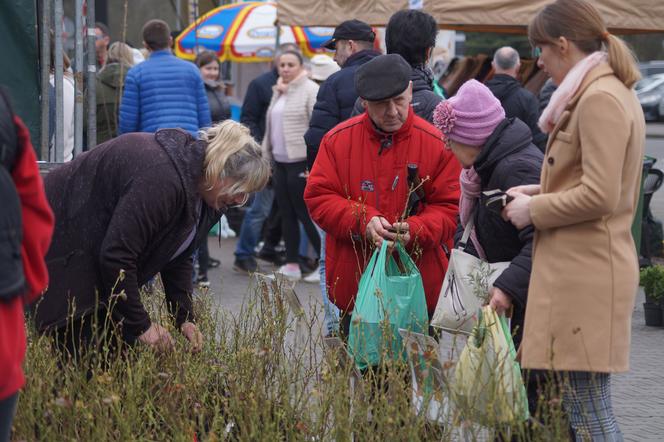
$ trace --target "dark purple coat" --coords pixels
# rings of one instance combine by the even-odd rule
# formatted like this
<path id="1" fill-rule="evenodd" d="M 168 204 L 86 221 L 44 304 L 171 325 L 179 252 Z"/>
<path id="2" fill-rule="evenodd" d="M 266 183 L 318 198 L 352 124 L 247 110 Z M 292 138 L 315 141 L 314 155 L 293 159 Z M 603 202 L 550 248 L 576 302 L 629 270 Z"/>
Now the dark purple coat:
<path id="1" fill-rule="evenodd" d="M 138 289 L 160 272 L 165 289 L 168 306 L 178 325 L 192 318 L 192 253 L 221 214 L 203 203 L 196 238 L 186 251 L 172 260 L 175 253 L 191 232 L 197 220 L 197 186 L 202 174 L 205 144 L 179 129 L 165 129 L 154 133 L 130 133 L 111 140 L 50 172 L 45 179 L 46 194 L 56 217 L 55 231 L 47 259 L 51 285 L 36 309 L 36 323 L 40 331 L 65 326 L 69 304 L 75 300 L 75 318 L 94 311 L 97 292 L 102 305 L 108 304 L 110 293 L 126 292 L 126 300 L 119 299 L 113 311 L 114 317 L 123 321 L 125 333 L 137 337 L 150 327 L 150 319 L 140 300 Z M 125 274 L 123 281 L 118 279 L 121 269 Z"/>

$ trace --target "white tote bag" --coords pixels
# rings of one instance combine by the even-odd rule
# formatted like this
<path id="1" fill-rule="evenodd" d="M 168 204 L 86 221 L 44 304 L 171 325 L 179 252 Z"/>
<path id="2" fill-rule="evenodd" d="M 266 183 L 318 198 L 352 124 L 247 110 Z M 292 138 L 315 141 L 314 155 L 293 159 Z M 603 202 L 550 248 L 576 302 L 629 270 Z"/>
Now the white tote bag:
<path id="1" fill-rule="evenodd" d="M 457 247 L 452 250 L 448 267 L 435 311 L 431 321 L 431 325 L 452 333 L 465 332 L 470 333 L 477 320 L 477 311 L 488 302 L 489 291 L 496 280 L 508 266 L 510 262 L 489 263 L 464 251 L 474 224 L 474 213 L 466 226 L 460 242 Z"/>

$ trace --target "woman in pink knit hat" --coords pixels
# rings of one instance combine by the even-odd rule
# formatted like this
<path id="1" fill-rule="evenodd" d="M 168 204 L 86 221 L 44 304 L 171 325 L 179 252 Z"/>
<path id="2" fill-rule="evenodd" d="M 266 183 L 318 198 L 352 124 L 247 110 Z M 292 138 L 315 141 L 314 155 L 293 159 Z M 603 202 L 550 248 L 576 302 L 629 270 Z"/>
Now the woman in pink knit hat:
<path id="1" fill-rule="evenodd" d="M 447 148 L 451 149 L 464 168 L 460 176 L 461 194 L 459 209 L 461 223 L 457 230 L 456 241 L 460 240 L 463 231 L 469 222 L 474 222 L 469 243 L 465 245 L 465 251 L 490 262 L 511 262 L 510 266 L 497 278 L 490 293 L 490 304 L 500 315 L 513 306 L 512 327 L 515 346 L 519 346 L 522 336 L 531 265 L 531 254 L 534 229 L 530 226 L 518 229 L 502 218 L 501 211 L 487 208 L 481 192 L 495 190 L 506 190 L 515 186 L 539 183 L 543 154 L 532 142 L 532 133 L 527 125 L 519 119 L 506 119 L 500 102 L 487 87 L 475 80 L 470 80 L 461 87 L 455 96 L 439 104 L 434 113 L 434 123 L 443 133 Z M 529 402 L 533 412 L 536 404 L 536 393 L 529 383 Z"/>

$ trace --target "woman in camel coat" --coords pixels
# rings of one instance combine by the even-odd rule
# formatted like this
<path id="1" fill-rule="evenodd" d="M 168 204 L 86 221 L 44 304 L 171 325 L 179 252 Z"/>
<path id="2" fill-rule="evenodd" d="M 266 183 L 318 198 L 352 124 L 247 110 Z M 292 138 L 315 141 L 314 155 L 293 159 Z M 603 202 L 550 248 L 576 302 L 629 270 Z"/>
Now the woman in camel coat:
<path id="1" fill-rule="evenodd" d="M 638 71 L 628 49 L 617 37 L 610 35 L 595 8 L 583 0 L 559 0 L 541 11 L 529 26 L 529 37 L 539 56 L 538 65 L 549 73 L 558 87 L 540 120 L 540 126 L 549 136 L 541 177 L 541 185 L 516 188 L 509 191 L 516 198 L 503 212 L 517 227 L 532 224 L 536 230 L 522 350 L 522 364 L 524 368 L 560 371 L 565 382 L 563 402 L 567 409 L 571 426 L 579 441 L 585 436 L 622 440 L 611 408 L 609 373 L 628 371 L 631 319 L 638 282 L 638 262 L 631 230 L 639 196 L 645 135 L 644 117 L 632 87 L 638 78 Z"/>

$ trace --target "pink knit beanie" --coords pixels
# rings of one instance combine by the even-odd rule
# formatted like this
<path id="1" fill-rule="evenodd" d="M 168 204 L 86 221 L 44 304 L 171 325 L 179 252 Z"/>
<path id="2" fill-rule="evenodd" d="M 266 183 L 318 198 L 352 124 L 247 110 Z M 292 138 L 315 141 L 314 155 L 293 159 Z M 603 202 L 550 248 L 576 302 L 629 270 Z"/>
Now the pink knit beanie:
<path id="1" fill-rule="evenodd" d="M 485 85 L 475 80 L 469 80 L 461 86 L 456 95 L 438 104 L 434 112 L 433 119 L 434 124 L 440 129 L 447 138 L 457 142 L 473 146 L 482 146 L 490 136 L 495 129 L 505 118 L 505 113 L 500 102 Z"/>

